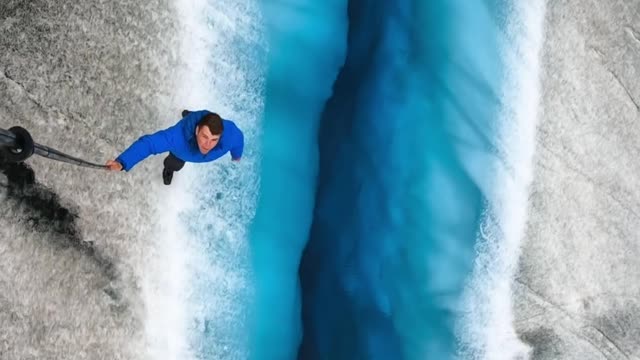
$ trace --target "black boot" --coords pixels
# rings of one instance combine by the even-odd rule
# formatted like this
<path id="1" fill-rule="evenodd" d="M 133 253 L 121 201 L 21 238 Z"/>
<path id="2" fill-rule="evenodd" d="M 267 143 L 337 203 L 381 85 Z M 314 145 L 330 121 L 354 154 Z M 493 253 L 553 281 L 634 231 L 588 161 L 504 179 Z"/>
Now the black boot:
<path id="1" fill-rule="evenodd" d="M 185 162 L 174 155 L 171 152 L 165 159 L 163 163 L 164 164 L 163 175 L 164 184 L 167 185 L 171 184 L 172 178 L 175 171 L 180 171 L 184 166 Z"/>
<path id="2" fill-rule="evenodd" d="M 173 171 L 171 171 L 165 168 L 162 173 L 164 185 L 170 185 L 172 181 L 173 175 Z"/>
<path id="3" fill-rule="evenodd" d="M 187 110 L 183 110 L 181 114 L 183 118 L 187 116 L 188 114 L 189 116 L 190 111 Z"/>

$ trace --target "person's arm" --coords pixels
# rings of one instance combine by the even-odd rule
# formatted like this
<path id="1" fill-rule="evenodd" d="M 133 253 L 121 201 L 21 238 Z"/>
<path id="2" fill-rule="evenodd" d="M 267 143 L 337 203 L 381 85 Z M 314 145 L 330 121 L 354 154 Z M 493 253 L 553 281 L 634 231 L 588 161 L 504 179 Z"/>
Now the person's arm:
<path id="1" fill-rule="evenodd" d="M 244 143 L 244 138 L 243 134 L 240 130 L 238 133 L 239 134 L 237 138 L 236 137 L 235 145 L 231 148 L 230 153 L 231 153 L 232 161 L 240 161 L 241 158 L 243 153 Z"/>
<path id="2" fill-rule="evenodd" d="M 149 156 L 169 151 L 171 147 L 172 128 L 162 130 L 150 135 L 144 135 L 137 140 L 114 160 L 109 160 L 106 165 L 111 170 L 118 171 L 122 170 L 127 171 L 131 170 L 135 165 Z"/>

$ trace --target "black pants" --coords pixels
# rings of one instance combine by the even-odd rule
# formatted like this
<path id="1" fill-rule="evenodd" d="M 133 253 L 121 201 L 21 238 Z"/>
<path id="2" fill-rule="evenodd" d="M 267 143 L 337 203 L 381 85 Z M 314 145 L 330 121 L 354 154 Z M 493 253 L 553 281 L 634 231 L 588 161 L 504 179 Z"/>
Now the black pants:
<path id="1" fill-rule="evenodd" d="M 185 163 L 185 161 L 181 160 L 171 153 L 165 158 L 164 163 L 164 165 L 165 169 L 171 172 L 179 171 L 180 170 L 184 167 Z"/>

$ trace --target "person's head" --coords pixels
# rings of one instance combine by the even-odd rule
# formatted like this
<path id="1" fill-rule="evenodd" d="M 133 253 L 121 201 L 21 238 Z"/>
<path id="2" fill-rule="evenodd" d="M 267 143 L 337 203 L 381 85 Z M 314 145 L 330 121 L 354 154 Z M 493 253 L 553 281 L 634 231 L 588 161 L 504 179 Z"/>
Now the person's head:
<path id="1" fill-rule="evenodd" d="M 209 113 L 201 119 L 196 128 L 196 138 L 199 149 L 202 154 L 206 154 L 218 144 L 223 131 L 223 123 L 221 117 L 215 113 Z"/>

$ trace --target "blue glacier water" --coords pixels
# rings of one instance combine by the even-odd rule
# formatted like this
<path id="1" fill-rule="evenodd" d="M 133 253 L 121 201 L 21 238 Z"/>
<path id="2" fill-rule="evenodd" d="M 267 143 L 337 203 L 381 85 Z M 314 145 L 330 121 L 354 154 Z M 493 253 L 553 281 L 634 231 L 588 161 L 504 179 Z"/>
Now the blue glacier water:
<path id="1" fill-rule="evenodd" d="M 250 313 L 250 359 L 294 359 L 302 334 L 300 311 L 300 293 L 297 272 L 303 249 L 307 241 L 312 219 L 319 157 L 317 138 L 321 112 L 332 91 L 332 86 L 345 58 L 347 26 L 346 0 L 307 1 L 269 1 L 260 2 L 266 34 L 268 64 L 264 113 L 261 138 L 260 194 L 256 212 L 250 230 L 251 263 L 254 275 L 255 295 Z"/>
<path id="2" fill-rule="evenodd" d="M 461 296 L 474 263 L 474 249 L 479 225 L 486 203 L 484 188 L 491 175 L 489 169 L 497 148 L 495 137 L 502 80 L 502 66 L 498 43 L 501 19 L 498 4 L 463 1 L 415 1 L 351 0 L 349 4 L 349 31 L 347 57 L 322 116 L 319 135 L 320 161 L 318 189 L 310 238 L 300 268 L 302 287 L 304 334 L 299 359 L 445 359 L 454 357 L 457 345 L 456 320 L 460 313 Z"/>

